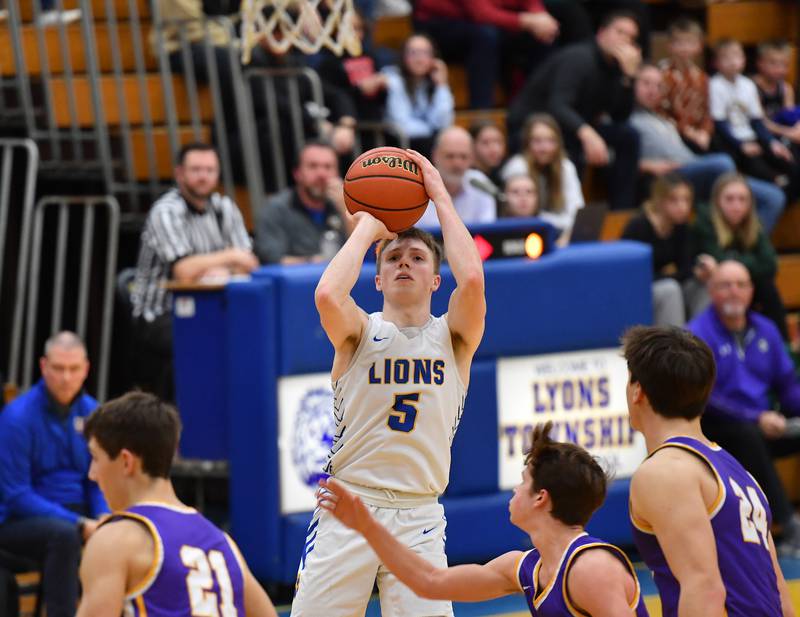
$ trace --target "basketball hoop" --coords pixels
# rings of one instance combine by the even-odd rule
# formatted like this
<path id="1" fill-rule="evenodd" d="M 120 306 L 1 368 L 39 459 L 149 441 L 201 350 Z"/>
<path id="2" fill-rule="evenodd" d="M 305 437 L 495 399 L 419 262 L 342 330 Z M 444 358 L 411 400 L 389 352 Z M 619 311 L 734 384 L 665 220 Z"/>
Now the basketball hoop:
<path id="1" fill-rule="evenodd" d="M 353 27 L 353 0 L 242 0 L 241 10 L 242 20 L 242 62 L 246 64 L 250 61 L 252 49 L 264 39 L 275 53 L 284 53 L 293 46 L 307 54 L 316 53 L 324 47 L 339 55 L 345 51 L 356 56 L 361 54 L 361 43 Z"/>

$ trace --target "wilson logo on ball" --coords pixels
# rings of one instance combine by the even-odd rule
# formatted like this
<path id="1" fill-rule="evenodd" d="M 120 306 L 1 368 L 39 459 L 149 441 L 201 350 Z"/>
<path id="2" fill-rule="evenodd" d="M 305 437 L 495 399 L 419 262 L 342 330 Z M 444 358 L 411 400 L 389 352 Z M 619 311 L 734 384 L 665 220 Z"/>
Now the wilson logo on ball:
<path id="1" fill-rule="evenodd" d="M 410 160 L 394 156 L 381 156 L 368 159 L 366 159 L 361 162 L 362 168 L 367 168 L 374 165 L 384 164 L 393 169 L 397 167 L 419 176 L 418 165 Z"/>

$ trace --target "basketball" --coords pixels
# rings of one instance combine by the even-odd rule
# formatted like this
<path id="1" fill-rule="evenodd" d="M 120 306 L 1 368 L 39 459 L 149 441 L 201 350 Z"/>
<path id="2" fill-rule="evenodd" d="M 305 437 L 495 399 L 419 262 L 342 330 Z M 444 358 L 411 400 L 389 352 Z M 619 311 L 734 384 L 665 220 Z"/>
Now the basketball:
<path id="1" fill-rule="evenodd" d="M 420 218 L 427 208 L 429 197 L 425 189 L 421 170 L 403 149 L 392 147 L 381 147 L 367 151 L 356 159 L 349 168 L 344 180 L 344 198 L 347 209 L 352 214 L 361 211 L 366 211 L 382 221 L 390 232 L 398 232 L 413 226 Z"/>

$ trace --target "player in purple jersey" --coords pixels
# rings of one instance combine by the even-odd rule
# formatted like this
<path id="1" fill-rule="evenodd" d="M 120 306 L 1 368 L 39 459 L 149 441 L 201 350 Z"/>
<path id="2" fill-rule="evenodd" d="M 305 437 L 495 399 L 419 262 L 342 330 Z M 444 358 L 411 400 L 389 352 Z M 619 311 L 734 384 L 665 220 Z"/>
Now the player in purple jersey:
<path id="1" fill-rule="evenodd" d="M 533 617 L 565 617 L 587 615 L 593 617 L 648 616 L 631 562 L 619 548 L 587 535 L 583 527 L 605 498 L 607 477 L 597 461 L 583 449 L 573 444 L 555 442 L 548 438 L 552 423 L 536 427 L 520 485 L 515 488 L 509 507 L 511 522 L 528 534 L 535 548 L 526 552 L 511 551 L 483 565 L 463 565 L 446 568 L 437 567 L 405 546 L 374 518 L 361 500 L 334 479 L 323 480 L 318 495 L 319 506 L 329 511 L 344 524 L 362 534 L 384 564 L 415 593 L 424 598 L 460 601 L 480 601 L 523 592 Z"/>
<path id="2" fill-rule="evenodd" d="M 631 480 L 630 513 L 636 545 L 652 572 L 660 594 L 664 616 L 743 617 L 794 616 L 794 612 L 783 575 L 779 567 L 770 530 L 771 515 L 766 498 L 755 480 L 732 456 L 704 436 L 699 422 L 715 379 L 713 352 L 699 338 L 681 329 L 638 326 L 630 329 L 622 339 L 629 372 L 627 395 L 631 426 L 645 435 L 648 455 Z"/>
<path id="3" fill-rule="evenodd" d="M 84 431 L 92 458 L 89 476 L 98 483 L 114 513 L 97 530 L 86 547 L 80 569 L 83 594 L 77 617 L 115 616 L 124 614 L 128 617 L 187 617 L 194 615 L 229 617 L 245 616 L 278 617 L 272 603 L 248 569 L 233 541 L 196 511 L 183 505 L 175 495 L 169 476 L 180 433 L 180 421 L 176 411 L 153 395 L 135 392 L 101 405 L 87 420 Z"/>

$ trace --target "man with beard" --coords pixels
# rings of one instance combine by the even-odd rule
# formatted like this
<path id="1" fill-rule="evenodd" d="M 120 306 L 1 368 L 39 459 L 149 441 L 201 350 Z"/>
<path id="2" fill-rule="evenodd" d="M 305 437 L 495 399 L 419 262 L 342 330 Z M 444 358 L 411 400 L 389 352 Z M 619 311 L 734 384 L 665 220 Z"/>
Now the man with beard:
<path id="1" fill-rule="evenodd" d="M 256 252 L 262 262 L 268 263 L 295 264 L 328 261 L 341 247 L 353 226 L 344 204 L 342 181 L 338 174 L 338 162 L 336 152 L 331 144 L 321 141 L 308 141 L 300 151 L 293 173 L 295 185 L 276 194 L 257 213 L 255 236 Z"/>
<path id="2" fill-rule="evenodd" d="M 231 199 L 214 191 L 219 181 L 219 158 L 213 147 L 207 144 L 193 143 L 184 146 L 177 154 L 175 172 L 176 186 L 160 197 L 150 210 L 142 232 L 136 275 L 131 296 L 140 372 L 136 375 L 138 384 L 168 400 L 172 400 L 172 340 L 171 295 L 163 284 L 169 280 L 191 284 L 204 278 L 251 272 L 258 265 L 240 211 Z"/>
<path id="3" fill-rule="evenodd" d="M 778 555 L 800 557 L 800 520 L 787 496 L 778 476 L 772 459 L 800 451 L 800 438 L 785 417 L 800 414 L 800 383 L 797 379 L 792 361 L 786 351 L 780 334 L 772 321 L 748 309 L 753 296 L 753 286 L 747 269 L 737 261 L 724 261 L 718 266 L 709 283 L 712 305 L 687 325 L 688 329 L 709 345 L 713 353 L 717 368 L 717 375 L 702 422 L 703 434 L 730 452 L 757 481 L 765 493 L 777 524 L 782 528 L 783 534 L 777 545 Z M 776 411 L 776 403 L 780 403 L 780 411 Z"/>
<path id="4" fill-rule="evenodd" d="M 433 146 L 432 161 L 439 172 L 457 213 L 465 224 L 478 223 L 488 223 L 496 220 L 496 202 L 493 194 L 496 189 L 487 176 L 479 170 L 471 169 L 473 162 L 473 140 L 469 132 L 459 126 L 452 126 L 439 133 Z M 438 227 L 439 223 L 434 203 L 430 202 L 428 207 L 417 225 L 421 227 Z"/>

